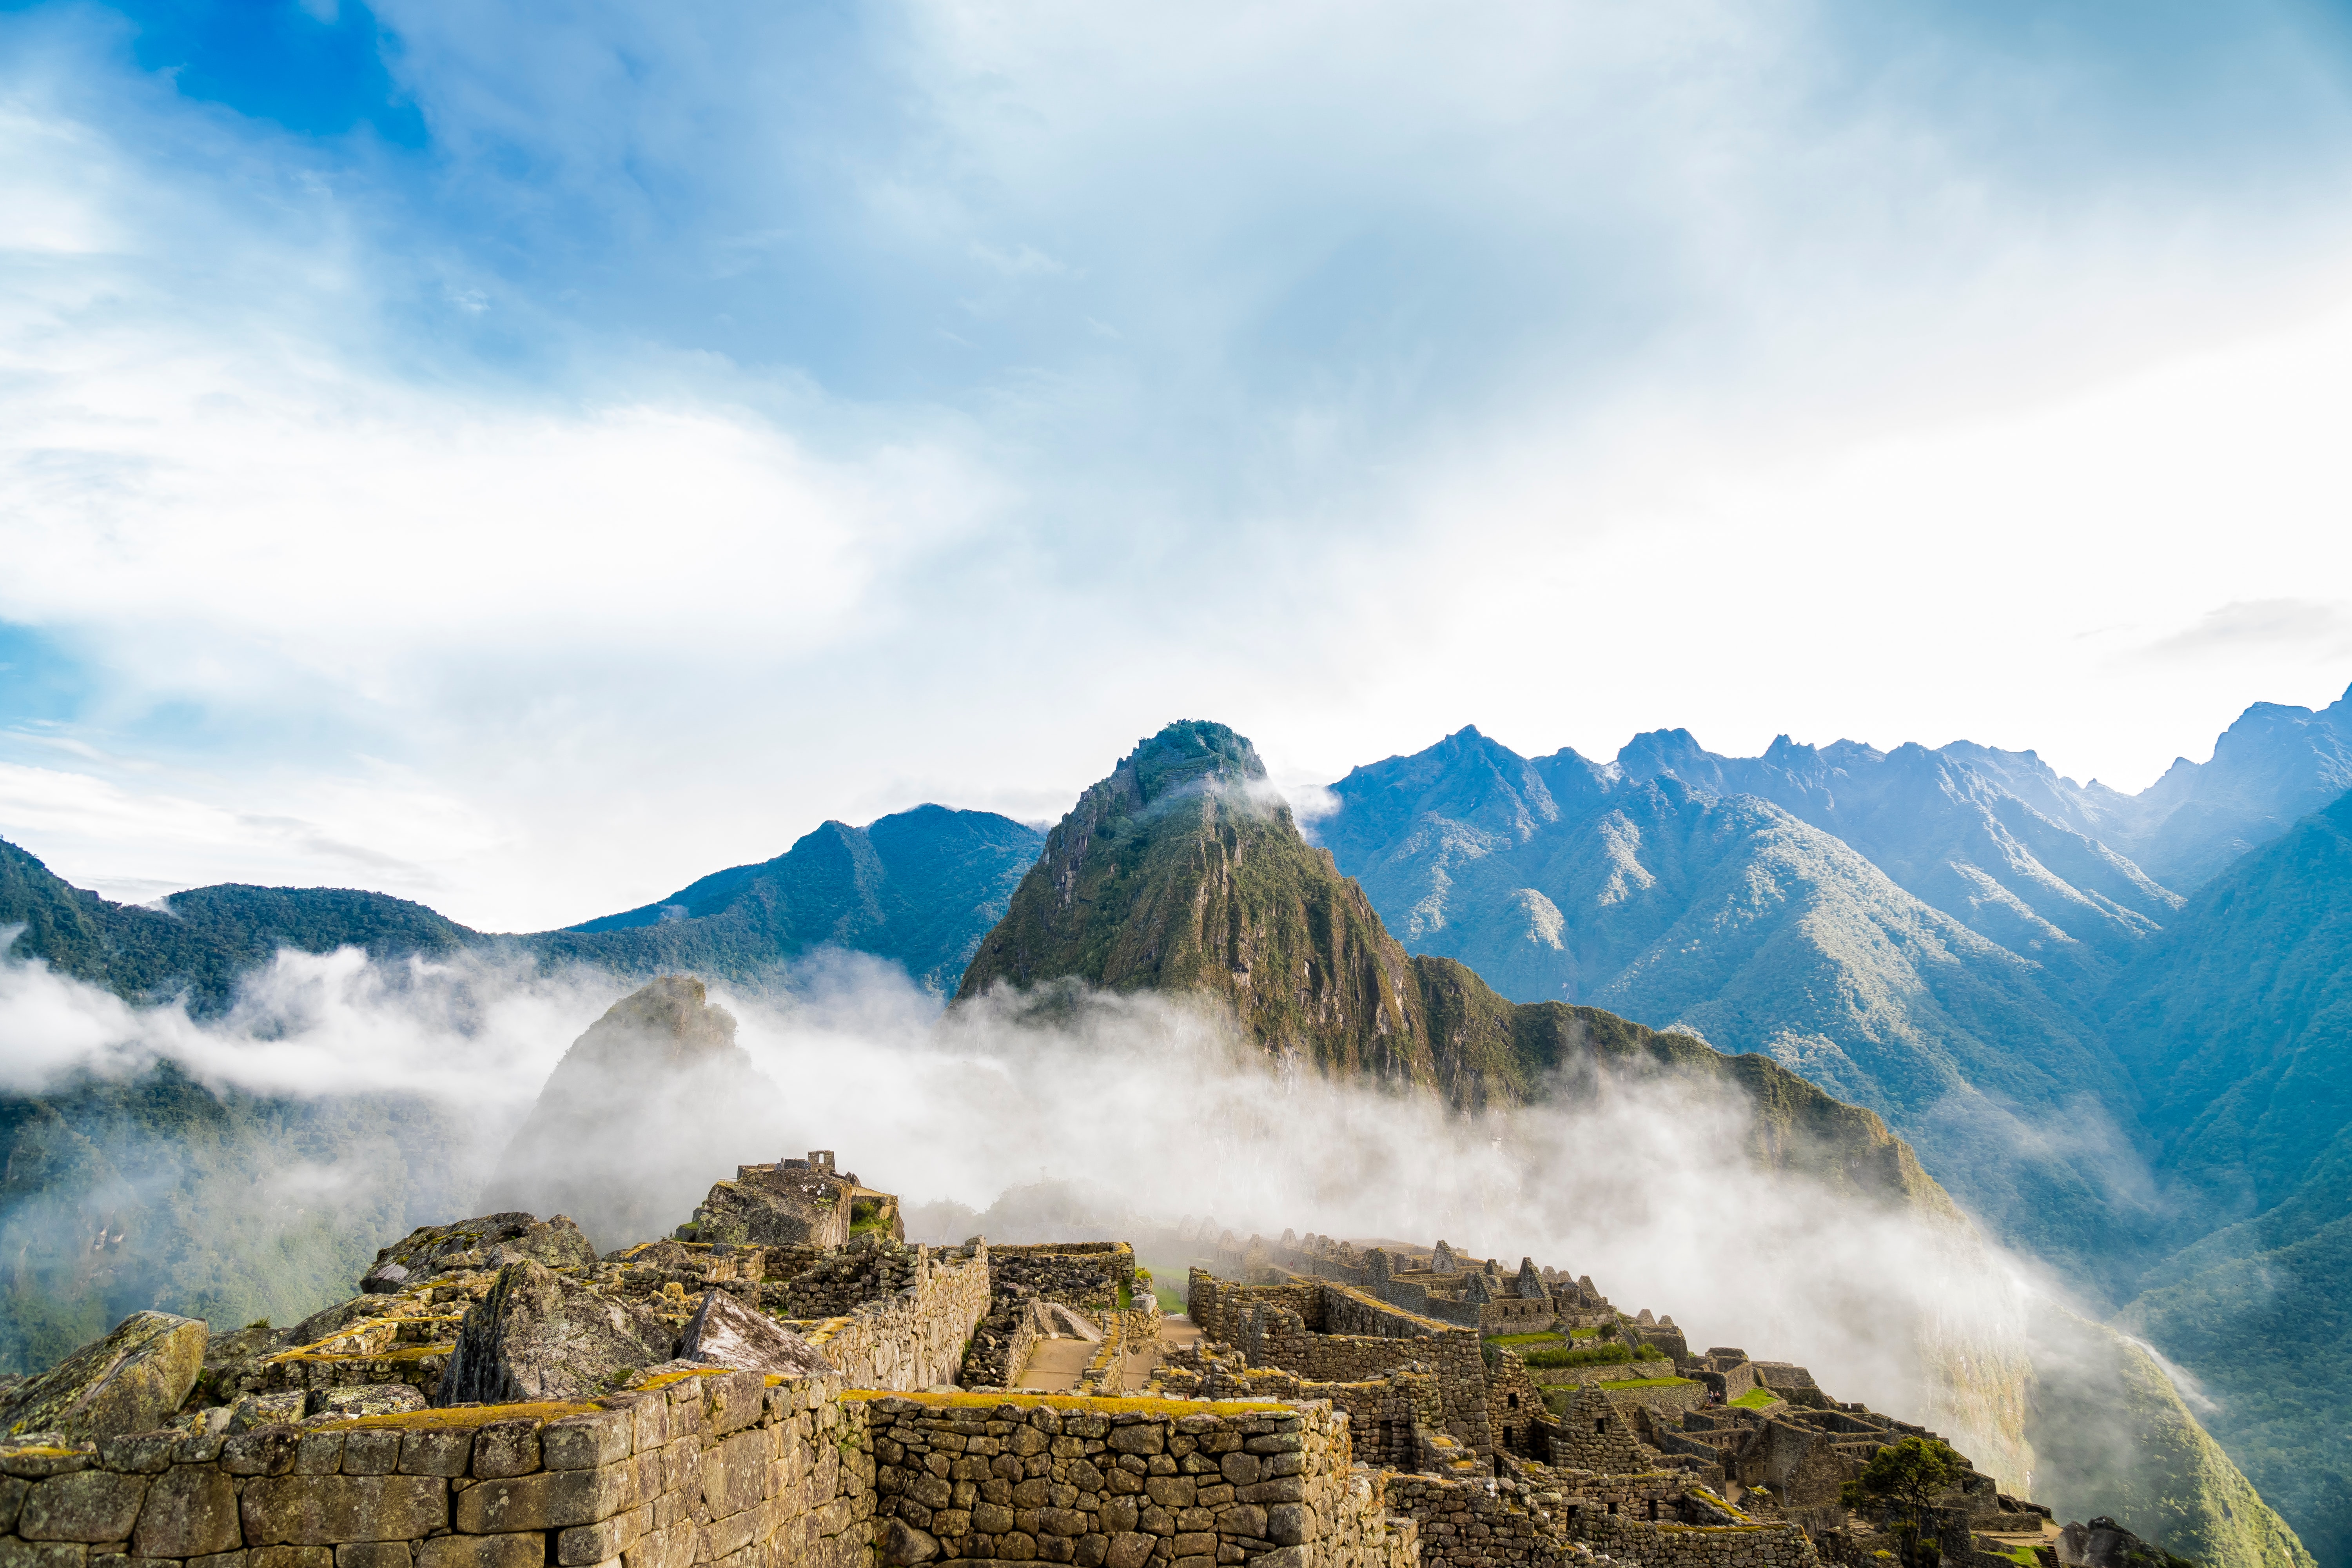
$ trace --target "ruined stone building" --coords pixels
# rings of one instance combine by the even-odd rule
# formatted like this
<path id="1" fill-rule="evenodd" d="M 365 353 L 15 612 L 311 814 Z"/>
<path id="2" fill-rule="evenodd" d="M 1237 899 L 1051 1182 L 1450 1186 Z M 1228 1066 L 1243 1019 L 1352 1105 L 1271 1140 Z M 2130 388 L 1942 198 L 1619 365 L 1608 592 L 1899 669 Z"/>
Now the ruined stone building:
<path id="1" fill-rule="evenodd" d="M 1878 1448 L 1920 1429 L 1832 1397 L 1802 1369 L 1723 1346 L 1692 1352 L 1669 1319 L 1625 1313 L 1567 1270 L 1308 1237 L 1160 1236 L 1189 1258 L 1179 1315 L 1130 1244 L 906 1246 L 891 1195 L 862 1187 L 822 1151 L 721 1180 L 678 1233 L 599 1255 L 571 1221 L 510 1212 L 420 1231 L 383 1252 L 352 1297 L 289 1329 L 214 1333 L 202 1322 L 144 1312 L 49 1373 L 0 1391 L 0 1568 L 872 1568 L 929 1563 L 1071 1563 L 1086 1568 L 1455 1568 L 1622 1563 L 1648 1568 L 1801 1568 L 1825 1560 L 1883 1568 L 1884 1521 L 1848 1511 L 1840 1490 Z M 1937 1503 L 1944 1561 L 1960 1568 L 2083 1561 L 2045 1516 L 1971 1470 Z"/>

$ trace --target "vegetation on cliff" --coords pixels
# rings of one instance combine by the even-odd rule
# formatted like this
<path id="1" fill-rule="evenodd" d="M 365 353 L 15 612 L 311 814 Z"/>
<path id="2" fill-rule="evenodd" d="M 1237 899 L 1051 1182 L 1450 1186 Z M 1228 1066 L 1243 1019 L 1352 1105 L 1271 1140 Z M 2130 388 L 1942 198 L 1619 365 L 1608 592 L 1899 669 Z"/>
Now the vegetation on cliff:
<path id="1" fill-rule="evenodd" d="M 1524 1103 L 1590 1084 L 1601 1072 L 1735 1089 L 1752 1108 L 1753 1152 L 1763 1163 L 1815 1176 L 1835 1188 L 1904 1203 L 1958 1222 L 1949 1200 L 1874 1113 L 1840 1101 L 1764 1056 L 1727 1056 L 1689 1037 L 1657 1032 L 1594 1007 L 1510 1004 L 1465 966 L 1443 957 L 1407 955 L 1356 882 L 1340 875 L 1330 854 L 1306 843 L 1249 742 L 1219 723 L 1175 723 L 1140 743 L 1048 834 L 1045 852 L 1014 892 L 1004 920 L 984 939 L 964 975 L 960 1000 L 1003 983 L 1024 988 L 1066 977 L 1110 989 L 1204 994 L 1222 1002 L 1266 1052 L 1394 1086 L 1433 1089 L 1461 1110 Z"/>

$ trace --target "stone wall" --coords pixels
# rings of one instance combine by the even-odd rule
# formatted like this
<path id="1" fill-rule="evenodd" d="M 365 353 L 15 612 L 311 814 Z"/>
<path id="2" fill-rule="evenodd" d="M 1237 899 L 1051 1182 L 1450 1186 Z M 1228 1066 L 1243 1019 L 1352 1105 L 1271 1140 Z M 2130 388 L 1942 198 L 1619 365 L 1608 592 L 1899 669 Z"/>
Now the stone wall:
<path id="1" fill-rule="evenodd" d="M 861 1304 L 847 1314 L 819 1322 L 796 1325 L 851 1386 L 871 1389 L 921 1389 L 958 1380 L 968 1344 L 990 1306 L 990 1251 L 983 1247 L 974 1255 L 919 1256 L 914 1284 L 882 1300 Z"/>
<path id="2" fill-rule="evenodd" d="M 1188 1278 L 1188 1313 L 1209 1342 L 1235 1344 L 1253 1336 L 1261 1349 L 1252 1364 L 1266 1357 L 1320 1382 L 1355 1382 L 1410 1363 L 1424 1363 L 1437 1375 L 1443 1417 L 1440 1428 L 1483 1461 L 1491 1458 L 1496 1442 L 1481 1342 L 1475 1329 L 1442 1322 L 1402 1310 L 1364 1289 L 1327 1280 L 1299 1280 L 1267 1286 L 1236 1285 L 1196 1267 Z"/>
<path id="3" fill-rule="evenodd" d="M 876 1515 L 924 1534 L 945 1557 L 1074 1563 L 1084 1568 L 1212 1568 L 1222 1562 L 1271 1568 L 1404 1568 L 1412 1562 L 1412 1532 L 1391 1528 L 1379 1476 L 1351 1469 L 1347 1421 L 1328 1409 L 1151 1400 L 1092 1400 L 1040 1395 L 876 1396 L 869 1406 L 876 1467 Z"/>
<path id="4" fill-rule="evenodd" d="M 1133 1247 L 1126 1242 L 1073 1242 L 1026 1246 L 991 1246 L 988 1249 L 998 1286 L 1023 1285 L 1033 1289 L 1039 1297 L 1083 1310 L 1115 1310 L 1119 1289 L 1134 1292 L 1136 1268 Z"/>
<path id="5" fill-rule="evenodd" d="M 1580 1389 L 1562 1402 L 1554 1420 L 1539 1423 L 1529 1445 L 1550 1465 L 1591 1472 L 1625 1473 L 1647 1470 L 1652 1462 L 1644 1454 L 1633 1426 L 1607 1396 L 1592 1390 Z"/>
<path id="6" fill-rule="evenodd" d="M 149 1433 L 85 1447 L 0 1448 L 0 1561 L 17 1568 L 129 1568 L 131 1562 L 212 1568 L 686 1568 L 699 1563 L 739 1568 L 863 1568 L 873 1502 L 862 1405 L 842 1404 L 835 1378 L 771 1383 L 759 1373 L 676 1373 L 642 1390 L 576 1404 L 459 1407 L 301 1426 L 266 1426 L 231 1436 Z"/>

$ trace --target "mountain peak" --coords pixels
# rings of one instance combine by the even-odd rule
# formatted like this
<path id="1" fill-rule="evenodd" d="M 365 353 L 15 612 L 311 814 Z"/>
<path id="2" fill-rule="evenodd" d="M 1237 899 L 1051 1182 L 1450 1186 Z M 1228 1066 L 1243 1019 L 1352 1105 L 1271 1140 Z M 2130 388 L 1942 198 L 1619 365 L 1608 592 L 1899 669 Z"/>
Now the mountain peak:
<path id="1" fill-rule="evenodd" d="M 1118 765 L 1112 782 L 1131 784 L 1142 805 L 1150 805 L 1198 783 L 1217 782 L 1249 783 L 1266 779 L 1266 771 L 1250 742 L 1222 723 L 1199 720 L 1184 720 L 1170 723 L 1158 733 L 1143 740 Z"/>

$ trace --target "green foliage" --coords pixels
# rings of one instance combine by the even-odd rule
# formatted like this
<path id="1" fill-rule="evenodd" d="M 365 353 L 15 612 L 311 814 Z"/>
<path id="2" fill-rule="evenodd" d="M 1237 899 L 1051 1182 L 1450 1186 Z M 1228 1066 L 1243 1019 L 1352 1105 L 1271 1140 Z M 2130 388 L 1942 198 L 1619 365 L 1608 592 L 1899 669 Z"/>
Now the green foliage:
<path id="1" fill-rule="evenodd" d="M 1678 1376 L 1605 1381 L 1597 1385 L 1601 1389 L 1612 1391 L 1645 1388 L 1690 1385 L 1695 1380 Z"/>
<path id="2" fill-rule="evenodd" d="M 1727 1402 L 1729 1406 L 1750 1409 L 1762 1409 L 1776 1402 L 1777 1397 L 1769 1389 L 1759 1384 L 1736 1398 Z"/>
<path id="3" fill-rule="evenodd" d="M 1930 1568 L 1935 1560 L 1927 1532 L 1938 1498 L 1962 1479 L 1968 1468 L 1958 1455 L 1938 1438 L 1912 1436 L 1877 1450 L 1864 1467 L 1859 1478 L 1843 1483 L 1841 1500 L 1848 1509 L 1881 1509 L 1899 1521 L 1898 1538 L 1905 1561 L 1915 1568 Z"/>
<path id="4" fill-rule="evenodd" d="M 1516 1349 L 1530 1346 L 1567 1347 L 1568 1342 L 1555 1331 L 1535 1332 L 1488 1336 L 1486 1342 Z"/>
<path id="5" fill-rule="evenodd" d="M 297 1101 L 214 1091 L 165 1063 L 129 1079 L 86 1079 L 37 1098 L 0 1097 L 0 1241 L 12 1265 L 0 1293 L 0 1372 L 37 1372 L 104 1333 L 131 1310 L 152 1307 L 226 1325 L 264 1318 L 290 1323 L 350 1295 L 379 1247 L 460 1210 L 478 1175 L 465 1151 L 464 1129 L 428 1101 L 383 1095 Z"/>

